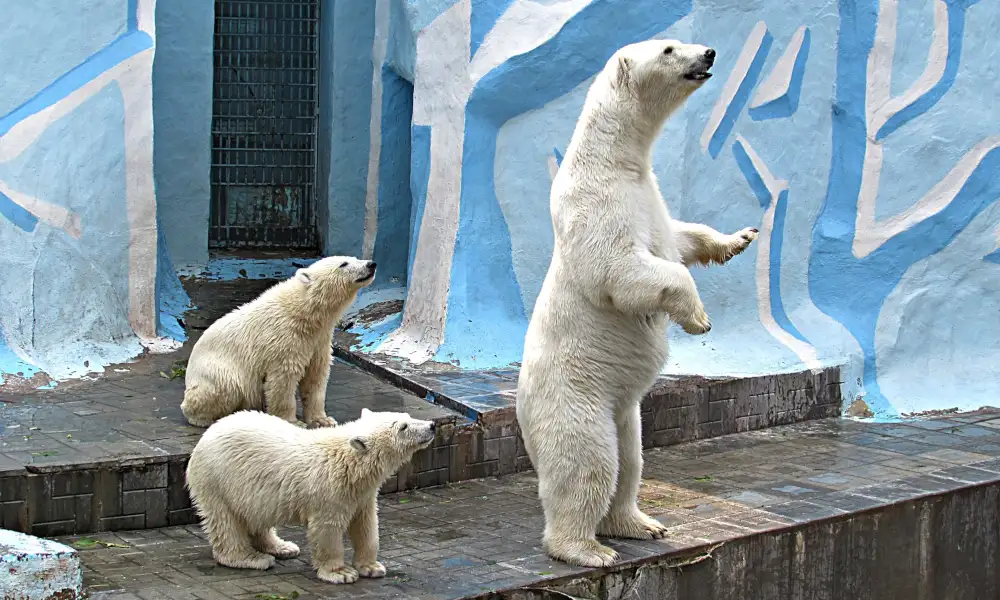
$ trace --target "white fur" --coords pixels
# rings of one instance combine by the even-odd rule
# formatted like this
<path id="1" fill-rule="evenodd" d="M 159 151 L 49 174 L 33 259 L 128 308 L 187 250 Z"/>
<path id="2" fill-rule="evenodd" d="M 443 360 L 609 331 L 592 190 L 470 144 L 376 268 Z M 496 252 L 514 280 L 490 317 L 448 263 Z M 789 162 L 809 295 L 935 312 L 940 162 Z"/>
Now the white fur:
<path id="1" fill-rule="evenodd" d="M 304 431 L 282 419 L 257 411 L 241 411 L 219 420 L 208 429 L 193 450 L 187 469 L 187 484 L 218 563 L 234 568 L 269 569 L 277 558 L 291 558 L 299 555 L 299 547 L 276 536 L 275 526 L 306 525 L 313 565 L 321 579 L 334 583 L 352 583 L 360 577 L 384 577 L 386 568 L 377 561 L 379 546 L 377 507 L 377 493 L 383 482 L 418 450 L 430 444 L 436 435 L 433 422 L 413 419 L 406 413 L 371 412 L 364 408 L 360 419 L 337 426 Z M 343 533 L 347 532 L 355 549 L 352 566 L 344 564 Z"/>
<path id="2" fill-rule="evenodd" d="M 204 427 L 229 414 L 244 409 L 263 410 L 296 424 L 296 390 L 301 391 L 304 421 L 311 427 L 336 425 L 335 421 L 325 413 L 325 399 L 330 367 L 334 326 L 356 297 L 358 290 L 370 284 L 375 274 L 375 264 L 353 257 L 326 257 L 298 271 L 293 277 L 274 286 L 257 298 L 222 317 L 208 328 L 194 346 L 187 365 L 185 396 L 180 408 L 190 424 Z"/>
<path id="3" fill-rule="evenodd" d="M 544 547 L 552 557 L 575 564 L 594 567 L 612 564 L 618 554 L 597 541 L 595 535 L 644 539 L 664 537 L 665 527 L 639 510 L 637 497 L 641 474 L 640 399 L 653 383 L 667 357 L 667 324 L 671 318 L 692 334 L 706 333 L 711 325 L 686 264 L 723 263 L 746 248 L 757 235 L 752 228 L 727 236 L 705 226 L 671 220 L 651 168 L 652 145 L 667 117 L 702 83 L 683 76 L 706 68 L 706 47 L 656 39 L 619 49 L 593 83 L 565 157 L 551 188 L 551 211 L 555 235 L 554 253 L 527 332 L 518 389 L 517 414 L 525 443 L 539 478 L 539 493 L 545 513 Z"/>

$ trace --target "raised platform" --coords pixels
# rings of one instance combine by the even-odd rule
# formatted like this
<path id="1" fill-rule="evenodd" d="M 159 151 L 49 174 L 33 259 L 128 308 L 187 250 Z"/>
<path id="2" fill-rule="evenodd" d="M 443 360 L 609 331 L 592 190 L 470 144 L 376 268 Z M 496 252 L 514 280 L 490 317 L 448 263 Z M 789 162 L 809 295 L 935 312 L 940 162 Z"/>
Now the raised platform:
<path id="1" fill-rule="evenodd" d="M 184 484 L 184 471 L 189 453 L 203 430 L 187 425 L 178 409 L 183 395 L 183 367 L 191 342 L 170 356 L 147 356 L 132 364 L 117 366 L 96 380 L 65 383 L 54 389 L 8 394 L 0 387 L 0 527 L 44 536 L 182 525 L 196 521 Z M 383 487 L 383 494 L 519 472 L 532 468 L 517 429 L 513 407 L 518 371 L 480 372 L 413 370 L 335 348 L 333 352 L 344 360 L 334 362 L 327 394 L 327 412 L 340 421 L 356 418 L 364 406 L 373 410 L 400 410 L 439 422 L 438 437 L 432 447 L 420 453 Z M 649 448 L 838 415 L 841 407 L 839 369 L 831 368 L 817 372 L 787 373 L 740 379 L 662 379 L 642 404 L 644 446 Z M 257 295 L 274 281 L 248 279 L 237 281 L 185 281 L 190 294 L 200 308 L 187 313 L 185 325 L 194 340 L 218 316 Z"/>
<path id="2" fill-rule="evenodd" d="M 1000 411 L 982 412 L 900 424 L 877 424 L 831 419 L 733 435 L 647 451 L 641 506 L 671 528 L 667 539 L 657 542 L 611 541 L 624 560 L 607 570 L 578 569 L 549 559 L 539 549 L 542 520 L 534 475 L 526 473 L 383 496 L 380 500 L 382 559 L 389 571 L 386 579 L 335 586 L 316 580 L 305 555 L 264 572 L 234 570 L 215 565 L 199 527 L 191 526 L 62 539 L 79 549 L 85 568 L 85 581 L 96 598 L 244 599 L 337 598 L 584 598 L 588 599 L 749 598 L 790 600 L 860 598 L 879 600 L 926 598 L 973 599 L 996 598 L 1000 590 Z M 282 532 L 294 541 L 305 542 L 301 527 Z"/>

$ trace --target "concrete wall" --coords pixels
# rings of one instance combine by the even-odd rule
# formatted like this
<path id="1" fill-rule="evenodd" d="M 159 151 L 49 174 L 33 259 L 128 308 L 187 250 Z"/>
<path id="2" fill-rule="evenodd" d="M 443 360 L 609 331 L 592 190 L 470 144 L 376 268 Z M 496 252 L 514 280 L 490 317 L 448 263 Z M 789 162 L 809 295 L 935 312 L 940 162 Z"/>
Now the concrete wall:
<path id="1" fill-rule="evenodd" d="M 550 178 L 568 142 L 590 81 L 617 47 L 643 39 L 669 37 L 712 45 L 718 52 L 714 76 L 668 124 L 655 150 L 655 169 L 674 215 L 728 231 L 756 225 L 761 240 L 727 266 L 694 273 L 715 328 L 707 337 L 673 334 L 668 373 L 749 374 L 849 361 L 856 374 L 844 387 L 848 403 L 859 393 L 879 416 L 957 406 L 968 409 L 995 402 L 1000 388 L 1000 206 L 1000 130 L 993 100 L 1000 91 L 992 33 L 1000 22 L 1000 0 L 808 0 L 800 3 L 691 0 L 613 2 L 609 0 L 376 0 L 374 11 L 390 17 L 392 69 L 414 83 L 409 186 L 413 197 L 408 292 L 404 314 L 368 329 L 359 348 L 424 362 L 433 359 L 472 368 L 503 366 L 519 360 L 526 325 L 548 264 L 553 240 L 547 202 Z"/>
<path id="2" fill-rule="evenodd" d="M 156 16 L 158 46 L 153 71 L 153 106 L 155 135 L 154 158 L 158 211 L 171 258 L 178 268 L 196 268 L 208 263 L 208 233 L 210 202 L 211 135 L 213 78 L 214 4 L 196 0 L 172 0 L 158 3 Z"/>
<path id="3" fill-rule="evenodd" d="M 92 0 L 82 12 L 77 4 L 55 0 L 5 4 L 4 19 L 18 25 L 0 33 L 0 59 L 5 63 L 0 98 L 0 246 L 4 258 L 0 267 L 0 372 L 30 378 L 40 369 L 57 378 L 80 374 L 136 355 L 143 347 L 171 347 L 173 340 L 161 337 L 157 273 L 163 265 L 154 189 L 152 138 L 153 126 L 151 81 L 156 29 L 154 0 Z"/>

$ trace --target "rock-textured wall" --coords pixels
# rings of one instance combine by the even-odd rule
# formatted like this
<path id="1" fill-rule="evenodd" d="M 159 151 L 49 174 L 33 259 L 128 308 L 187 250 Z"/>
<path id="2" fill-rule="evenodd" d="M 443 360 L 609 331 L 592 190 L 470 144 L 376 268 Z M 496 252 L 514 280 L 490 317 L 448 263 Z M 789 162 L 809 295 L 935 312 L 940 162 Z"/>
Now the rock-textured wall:
<path id="1" fill-rule="evenodd" d="M 374 70 L 413 82 L 412 121 L 408 159 L 412 206 L 406 306 L 401 315 L 368 328 L 358 348 L 419 361 L 437 360 L 472 368 L 508 365 L 519 360 L 524 333 L 553 246 L 547 191 L 593 77 L 619 46 L 649 38 L 675 38 L 713 46 L 718 52 L 714 76 L 668 124 L 655 149 L 655 168 L 673 215 L 728 231 L 755 225 L 762 233 L 752 250 L 725 266 L 694 273 L 715 326 L 708 336 L 673 335 L 669 373 L 750 374 L 849 361 L 855 374 L 844 386 L 848 403 L 859 393 L 879 416 L 957 406 L 969 409 L 995 401 L 1000 387 L 1000 127 L 993 103 L 1000 90 L 993 33 L 1000 24 L 1000 0 L 807 0 L 799 3 L 723 0 L 407 0 L 375 0 Z M 404 119 L 382 103 L 381 126 Z M 402 175 L 382 169 L 374 179 L 392 180 Z"/>
<path id="2" fill-rule="evenodd" d="M 176 284 L 176 277 L 158 283 L 158 269 L 172 274 L 161 251 L 153 173 L 152 69 L 155 43 L 155 0 L 92 0 L 85 6 L 59 0 L 41 0 L 27 3 L 5 2 L 3 19 L 12 24 L 0 33 L 0 59 L 5 64 L 0 101 L 0 373 L 29 379 L 41 369 L 55 379 L 84 372 L 137 355 L 143 347 L 168 348 L 183 334 L 173 322 L 160 327 L 160 300 L 177 291 L 174 287 L 159 295 L 158 286 Z"/>

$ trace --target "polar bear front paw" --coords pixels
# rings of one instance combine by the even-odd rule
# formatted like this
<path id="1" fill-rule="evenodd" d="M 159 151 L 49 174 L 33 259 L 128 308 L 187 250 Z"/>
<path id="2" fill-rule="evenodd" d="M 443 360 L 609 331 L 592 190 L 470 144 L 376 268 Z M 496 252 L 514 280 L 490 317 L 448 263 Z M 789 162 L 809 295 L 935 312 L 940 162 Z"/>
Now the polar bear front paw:
<path id="1" fill-rule="evenodd" d="M 346 565 L 335 569 L 322 568 L 317 571 L 317 575 L 321 580 L 336 584 L 342 584 L 353 583 L 357 581 L 359 577 L 358 571 L 351 567 Z"/>
<path id="2" fill-rule="evenodd" d="M 280 544 L 276 544 L 266 552 L 279 559 L 290 559 L 299 556 L 300 552 L 299 546 L 291 542 L 280 540 Z"/>
<path id="3" fill-rule="evenodd" d="M 324 415 L 319 417 L 315 417 L 308 420 L 308 428 L 312 429 L 316 428 L 329 427 L 333 427 L 337 425 L 337 421 L 331 417 Z"/>
<path id="4" fill-rule="evenodd" d="M 758 229 L 749 227 L 729 236 L 730 240 L 728 246 L 726 259 L 727 261 L 743 252 L 758 236 Z"/>
<path id="5" fill-rule="evenodd" d="M 355 564 L 354 566 L 361 577 L 370 578 L 380 578 L 386 576 L 386 569 L 378 560 L 371 563 L 361 564 Z"/>
<path id="6" fill-rule="evenodd" d="M 708 333 L 712 327 L 711 322 L 703 307 L 698 307 L 687 319 L 677 321 L 686 333 L 693 335 L 698 335 Z"/>

